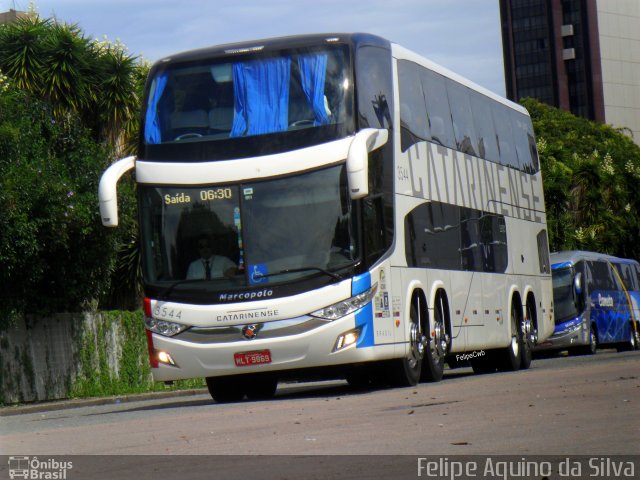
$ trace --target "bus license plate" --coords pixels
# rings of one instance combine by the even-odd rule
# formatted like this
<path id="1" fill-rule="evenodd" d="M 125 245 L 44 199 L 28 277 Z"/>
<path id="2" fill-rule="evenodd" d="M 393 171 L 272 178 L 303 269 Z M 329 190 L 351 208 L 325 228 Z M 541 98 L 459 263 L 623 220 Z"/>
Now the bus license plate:
<path id="1" fill-rule="evenodd" d="M 270 350 L 262 350 L 259 351 L 235 353 L 234 356 L 235 365 L 239 367 L 246 366 L 263 364 L 267 364 L 271 363 L 271 354 Z"/>

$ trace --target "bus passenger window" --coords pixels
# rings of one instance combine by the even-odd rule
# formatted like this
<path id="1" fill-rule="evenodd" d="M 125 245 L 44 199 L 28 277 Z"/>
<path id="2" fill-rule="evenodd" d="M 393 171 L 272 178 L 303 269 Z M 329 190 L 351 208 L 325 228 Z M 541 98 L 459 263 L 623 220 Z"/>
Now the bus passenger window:
<path id="1" fill-rule="evenodd" d="M 470 99 L 474 125 L 474 130 L 477 137 L 478 151 L 478 157 L 498 163 L 500 158 L 497 142 L 497 136 L 492 116 L 491 109 L 492 102 L 488 97 L 476 92 L 471 92 Z"/>
<path id="2" fill-rule="evenodd" d="M 539 232 L 537 236 L 538 254 L 540 273 L 551 273 L 550 266 L 549 251 L 548 244 L 547 231 L 543 229 Z"/>
<path id="3" fill-rule="evenodd" d="M 513 134 L 511 126 L 511 120 L 508 109 L 501 104 L 494 104 L 492 109 L 493 119 L 496 126 L 496 133 L 500 158 L 500 164 L 506 166 L 517 169 L 520 168 L 516 151 L 514 147 L 513 138 Z"/>
<path id="4" fill-rule="evenodd" d="M 400 109 L 401 135 L 401 147 L 402 151 L 406 151 L 410 146 L 416 143 L 429 139 L 426 108 L 424 101 L 424 96 L 420 80 L 420 68 L 417 64 L 407 61 L 399 61 L 398 66 Z"/>
<path id="5" fill-rule="evenodd" d="M 429 70 L 425 69 L 422 72 L 422 84 L 427 107 L 428 124 L 430 129 L 431 140 L 444 146 L 451 148 L 456 148 L 455 138 L 451 121 L 451 113 L 448 100 L 445 79 L 443 76 Z"/>
<path id="6" fill-rule="evenodd" d="M 391 74 L 391 55 L 390 51 L 382 48 L 370 46 L 365 46 L 357 49 L 356 69 L 367 73 L 365 78 L 357 77 L 358 105 L 358 119 L 360 128 L 370 127 L 375 128 L 391 128 L 392 124 L 391 113 L 393 109 L 392 101 L 393 93 Z"/>
<path id="7" fill-rule="evenodd" d="M 454 133 L 455 134 L 457 150 L 470 155 L 478 155 L 478 151 L 477 138 L 474 129 L 473 119 L 469 97 L 468 88 L 452 81 L 446 81 L 446 87 L 452 116 Z"/>
<path id="8" fill-rule="evenodd" d="M 513 110 L 510 114 L 512 118 L 511 122 L 513 134 L 514 143 L 518 159 L 518 163 L 520 170 L 529 173 L 535 173 L 537 170 L 537 152 L 533 136 L 533 132 L 529 132 L 529 127 L 530 123 L 525 115 Z"/>

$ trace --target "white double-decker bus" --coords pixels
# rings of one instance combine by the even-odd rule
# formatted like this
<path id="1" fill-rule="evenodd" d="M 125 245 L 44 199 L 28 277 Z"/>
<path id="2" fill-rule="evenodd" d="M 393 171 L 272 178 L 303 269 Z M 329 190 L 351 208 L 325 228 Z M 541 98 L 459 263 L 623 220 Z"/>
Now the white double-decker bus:
<path id="1" fill-rule="evenodd" d="M 542 184 L 532 127 L 526 110 L 382 38 L 365 34 L 332 34 L 288 37 L 195 50 L 162 59 L 152 67 L 146 89 L 138 155 L 115 162 L 104 174 L 99 189 L 102 220 L 108 227 L 117 225 L 116 181 L 133 168 L 137 184 L 145 298 L 144 311 L 153 377 L 160 381 L 204 377 L 215 401 L 272 397 L 280 379 L 287 377 L 342 376 L 357 386 L 380 380 L 396 385 L 413 385 L 422 379 L 436 381 L 442 378 L 445 360 L 453 366 L 468 358 L 476 371 L 528 368 L 534 343 L 553 333 L 552 293 Z"/>

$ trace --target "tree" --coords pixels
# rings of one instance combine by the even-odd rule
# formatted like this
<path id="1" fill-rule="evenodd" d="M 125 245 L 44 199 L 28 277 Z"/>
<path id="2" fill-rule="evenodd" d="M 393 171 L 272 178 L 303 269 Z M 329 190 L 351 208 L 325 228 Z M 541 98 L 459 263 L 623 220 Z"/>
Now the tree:
<path id="1" fill-rule="evenodd" d="M 640 197 L 636 194 L 640 176 L 640 149 L 623 130 L 581 118 L 530 99 L 525 99 L 521 102 L 529 110 L 536 134 L 543 175 L 551 250 L 582 249 L 598 251 L 626 257 L 640 258 L 640 245 L 637 240 L 640 229 Z"/>
<path id="2" fill-rule="evenodd" d="M 96 193 L 101 173 L 115 159 L 136 144 L 140 96 L 149 66 L 128 54 L 122 44 L 87 39 L 78 26 L 62 24 L 33 15 L 0 28 L 0 327 L 13 315 L 74 311 L 96 306 L 99 301 L 117 301 L 110 306 L 132 305 L 129 297 L 118 291 L 132 256 L 117 253 L 131 247 L 131 239 L 136 237 L 134 182 L 125 180 L 119 186 L 122 227 L 113 232 L 101 226 Z M 130 295 L 137 293 L 134 282 Z"/>
<path id="3" fill-rule="evenodd" d="M 114 268 L 114 252 L 117 232 L 104 232 L 97 215 L 96 192 L 100 173 L 109 162 L 109 151 L 94 141 L 77 118 L 67 118 L 63 121 L 56 120 L 51 106 L 17 88 L 0 93 L 0 265 L 0 322 L 5 323 L 7 316 L 31 312 L 76 311 L 86 307 L 109 290 L 111 273 Z"/>
<path id="4" fill-rule="evenodd" d="M 140 95 L 149 67 L 138 58 L 127 54 L 126 47 L 118 42 L 100 41 L 88 39 L 77 25 L 63 24 L 32 14 L 0 28 L 0 70 L 9 77 L 15 86 L 49 102 L 53 108 L 54 117 L 59 120 L 68 115 L 79 115 L 91 130 L 96 141 L 106 143 L 113 149 L 114 157 L 122 156 L 134 145 L 137 137 Z"/>

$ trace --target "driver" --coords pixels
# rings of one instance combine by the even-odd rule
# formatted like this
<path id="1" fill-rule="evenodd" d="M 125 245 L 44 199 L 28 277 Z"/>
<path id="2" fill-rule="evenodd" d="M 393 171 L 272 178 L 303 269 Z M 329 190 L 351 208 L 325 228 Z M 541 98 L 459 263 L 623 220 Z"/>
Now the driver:
<path id="1" fill-rule="evenodd" d="M 206 279 L 228 277 L 234 276 L 236 272 L 236 264 L 231 260 L 225 256 L 213 254 L 211 243 L 208 237 L 204 235 L 198 238 L 197 244 L 198 252 L 200 257 L 189 264 L 186 279 Z"/>

